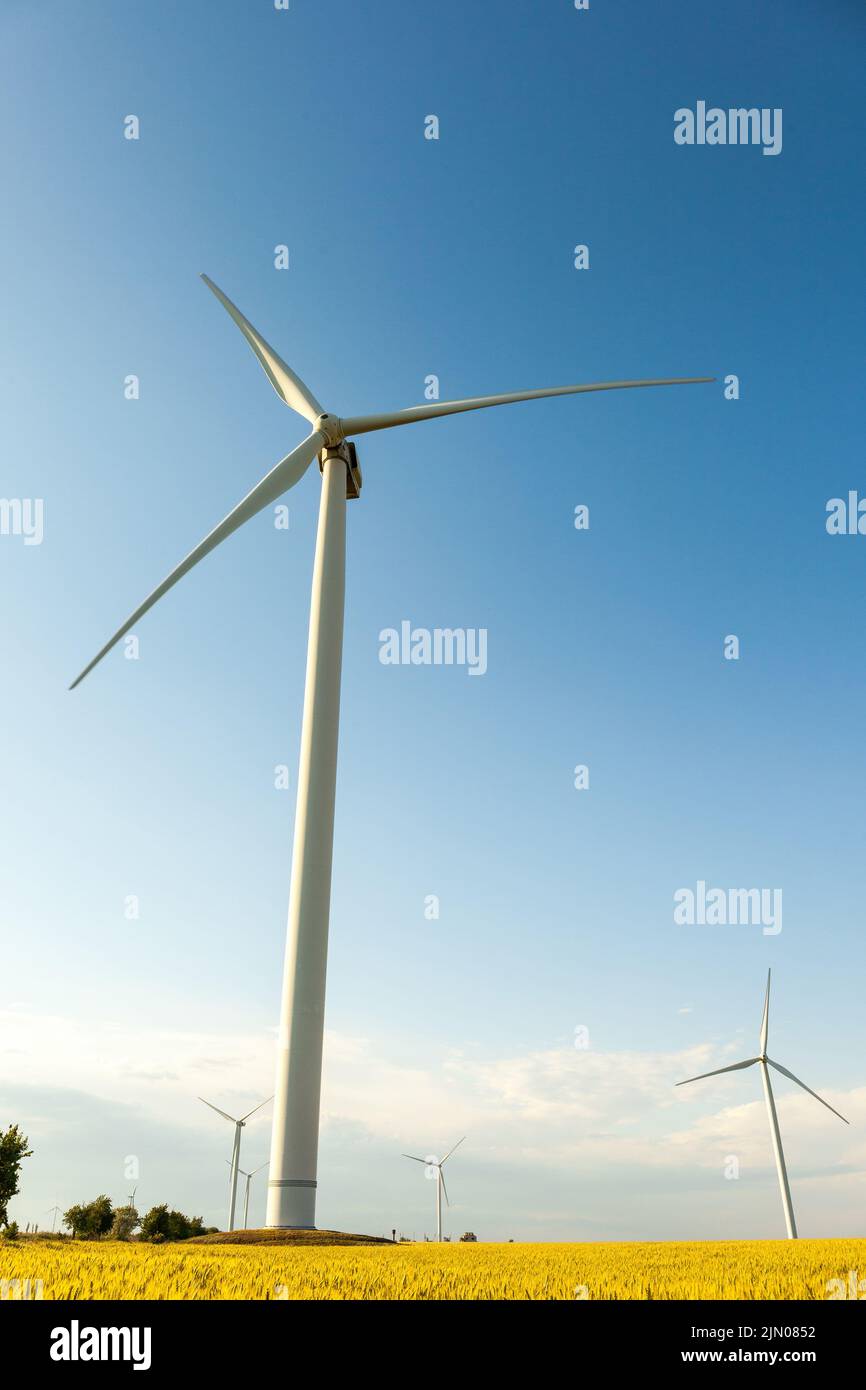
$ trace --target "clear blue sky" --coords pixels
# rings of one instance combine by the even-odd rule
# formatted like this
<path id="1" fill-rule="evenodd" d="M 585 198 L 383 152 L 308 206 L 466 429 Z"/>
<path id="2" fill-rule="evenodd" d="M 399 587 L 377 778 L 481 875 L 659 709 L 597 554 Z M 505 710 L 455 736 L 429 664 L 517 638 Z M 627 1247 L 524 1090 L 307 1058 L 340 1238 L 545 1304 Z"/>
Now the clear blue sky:
<path id="1" fill-rule="evenodd" d="M 756 1076 L 673 1096 L 684 1066 L 752 1050 L 768 965 L 777 979 L 771 1048 L 800 1076 L 866 1112 L 859 1030 L 864 976 L 864 537 L 829 538 L 825 502 L 866 484 L 863 460 L 863 8 L 858 4 L 637 4 L 441 0 L 436 6 L 299 0 L 281 14 L 269 2 L 7 3 L 0 21 L 4 302 L 0 388 L 4 498 L 44 498 L 44 543 L 0 535 L 3 779 L 0 807 L 0 1121 L 21 1118 L 36 1145 L 18 1219 L 103 1191 L 124 1194 L 123 1156 L 140 1154 L 142 1202 L 166 1200 L 221 1220 L 228 1140 L 194 1094 L 241 1111 L 270 1091 L 295 793 L 273 789 L 274 764 L 296 770 L 318 482 L 315 468 L 291 496 L 288 534 L 265 512 L 208 560 L 139 625 L 140 661 L 114 654 L 72 695 L 65 687 L 121 619 L 303 434 L 198 276 L 206 270 L 337 414 L 413 404 L 434 372 L 445 397 L 612 378 L 714 373 L 716 386 L 590 396 L 480 413 L 360 440 L 364 495 L 349 507 L 349 573 L 328 1012 L 334 1038 L 320 1178 L 322 1224 L 423 1231 L 433 1196 L 400 1151 L 441 1152 L 467 1129 L 453 1220 L 492 1237 L 777 1235 L 780 1218 L 763 1119 Z M 804 1234 L 864 1230 L 866 1149 L 857 1135 L 798 1106 L 781 1100 Z M 783 888 L 784 931 L 674 925 L 673 892 L 697 883 Z M 407 619 L 423 627 L 486 627 L 489 671 L 381 666 L 378 633 Z M 783 108 L 784 149 L 678 147 L 673 111 L 697 103 Z M 719 1181 L 721 1155 L 738 1151 L 741 1121 L 756 1137 L 739 1187 Z M 267 1122 L 248 1137 L 250 1163 L 267 1156 Z M 612 1105 L 624 1067 L 645 1081 Z M 591 790 L 573 789 L 574 764 L 590 765 Z M 739 375 L 740 400 L 725 401 L 720 378 Z M 590 1055 L 572 1048 L 575 1026 L 590 1028 Z M 572 527 L 577 503 L 591 507 L 590 532 Z M 740 636 L 741 660 L 722 659 L 727 633 Z M 590 270 L 573 269 L 575 244 L 590 246 Z M 122 138 L 126 115 L 140 117 L 140 141 Z M 439 921 L 424 919 L 425 895 L 441 897 Z M 423 139 L 427 114 L 441 119 L 439 142 Z M 127 374 L 140 376 L 140 400 L 123 399 Z M 291 269 L 273 269 L 279 243 L 290 246 Z M 129 894 L 140 897 L 140 921 L 124 919 Z"/>

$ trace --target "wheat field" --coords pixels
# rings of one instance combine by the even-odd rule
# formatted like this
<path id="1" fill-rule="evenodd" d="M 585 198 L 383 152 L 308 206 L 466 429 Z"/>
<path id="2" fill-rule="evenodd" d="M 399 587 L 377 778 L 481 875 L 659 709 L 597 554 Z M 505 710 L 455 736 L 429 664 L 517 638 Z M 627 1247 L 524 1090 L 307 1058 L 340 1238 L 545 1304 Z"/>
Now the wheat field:
<path id="1" fill-rule="evenodd" d="M 866 1239 L 699 1243 L 547 1244 L 464 1244 L 296 1248 L 213 1245 L 197 1246 L 43 1240 L 0 1245 L 0 1295 L 10 1298 L 36 1296 L 46 1299 L 287 1300 L 354 1300 L 795 1299 L 826 1299 L 863 1281 L 861 1297 L 866 1297 Z"/>

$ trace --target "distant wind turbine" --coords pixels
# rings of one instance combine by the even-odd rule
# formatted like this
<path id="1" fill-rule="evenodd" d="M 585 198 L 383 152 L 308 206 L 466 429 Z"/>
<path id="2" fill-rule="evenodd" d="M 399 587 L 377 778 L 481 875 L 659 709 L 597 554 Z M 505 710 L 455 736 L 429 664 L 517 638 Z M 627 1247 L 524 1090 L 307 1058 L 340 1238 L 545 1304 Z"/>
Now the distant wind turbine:
<path id="1" fill-rule="evenodd" d="M 245 1179 L 245 1190 L 243 1216 L 243 1229 L 248 1229 L 248 1213 L 250 1194 L 250 1186 L 252 1178 L 260 1171 L 264 1168 L 268 1166 L 266 1162 L 248 1173 L 241 1169 L 237 1170 Z M 227 1159 L 226 1163 L 231 1163 Z"/>
<path id="2" fill-rule="evenodd" d="M 700 1079 L 750 1067 L 756 1064 L 760 1067 L 784 1212 L 788 1238 L 797 1239 L 797 1232 L 775 1103 L 768 1068 L 773 1067 L 776 1071 L 792 1080 L 844 1122 L 849 1123 L 844 1117 L 790 1071 L 767 1056 L 770 985 L 771 973 L 768 969 L 768 975 L 760 1037 L 760 1052 L 758 1056 L 686 1080 L 676 1085 L 684 1085 Z"/>
<path id="3" fill-rule="evenodd" d="M 206 1105 L 235 1126 L 232 1158 L 230 1162 L 231 1173 L 230 1182 L 230 1201 L 228 1231 L 235 1230 L 234 1226 L 241 1140 L 241 1133 L 248 1119 L 271 1100 L 273 1096 L 260 1103 L 249 1112 L 239 1119 L 231 1116 L 203 1098 L 197 1097 Z"/>
<path id="4" fill-rule="evenodd" d="M 343 418 L 325 411 L 313 393 L 215 284 L 204 274 L 202 279 L 240 329 L 279 397 L 313 427 L 306 439 L 276 464 L 135 609 L 73 681 L 73 689 L 170 589 L 216 547 L 266 507 L 272 505 L 303 478 L 314 459 L 318 459 L 322 484 L 312 588 L 304 703 L 276 1077 L 269 1180 L 267 1226 L 278 1228 L 314 1228 L 327 955 L 331 882 L 345 592 L 345 540 L 346 500 L 360 497 L 362 477 L 352 436 L 490 407 L 584 393 L 709 382 L 711 377 L 615 381 L 554 387 L 418 405 L 395 411 Z"/>
<path id="5" fill-rule="evenodd" d="M 441 1161 L 433 1157 L 421 1158 L 412 1155 L 404 1154 L 402 1156 L 424 1164 L 428 1172 L 435 1171 L 436 1193 L 437 1242 L 442 1242 L 442 1194 L 444 1193 L 447 1205 L 450 1205 L 444 1178 L 443 1168 L 445 1163 L 465 1139 L 465 1135 L 445 1156 Z"/>
<path id="6" fill-rule="evenodd" d="M 56 1216 L 61 1213 L 62 1210 L 58 1204 L 47 1210 L 47 1214 L 52 1214 L 52 1234 L 55 1230 Z"/>

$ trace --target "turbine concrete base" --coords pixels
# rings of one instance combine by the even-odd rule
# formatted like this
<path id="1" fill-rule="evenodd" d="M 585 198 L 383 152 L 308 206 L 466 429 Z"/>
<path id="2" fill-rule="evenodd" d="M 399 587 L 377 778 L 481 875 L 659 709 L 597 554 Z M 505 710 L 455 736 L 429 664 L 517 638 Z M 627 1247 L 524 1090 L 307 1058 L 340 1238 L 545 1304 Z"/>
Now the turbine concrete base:
<path id="1" fill-rule="evenodd" d="M 183 1244 L 290 1246 L 310 1247 L 315 1246 L 385 1245 L 394 1245 L 393 1241 L 387 1238 L 338 1231 L 267 1228 L 227 1232 L 217 1232 L 194 1238 Z"/>

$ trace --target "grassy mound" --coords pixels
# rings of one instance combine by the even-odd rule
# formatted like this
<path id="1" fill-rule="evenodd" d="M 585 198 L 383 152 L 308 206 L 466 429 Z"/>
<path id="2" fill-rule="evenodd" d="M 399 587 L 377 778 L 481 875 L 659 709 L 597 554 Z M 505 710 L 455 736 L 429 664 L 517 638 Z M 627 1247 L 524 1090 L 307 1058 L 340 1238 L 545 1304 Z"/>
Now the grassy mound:
<path id="1" fill-rule="evenodd" d="M 380 1237 L 334 1231 L 318 1230 L 251 1229 L 220 1232 L 195 1237 L 181 1243 L 185 1245 L 253 1245 L 276 1246 L 342 1246 L 365 1245 L 393 1245 L 394 1241 Z"/>

